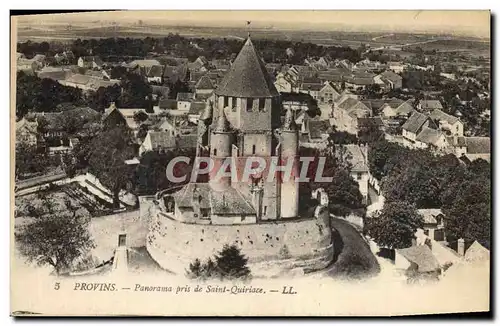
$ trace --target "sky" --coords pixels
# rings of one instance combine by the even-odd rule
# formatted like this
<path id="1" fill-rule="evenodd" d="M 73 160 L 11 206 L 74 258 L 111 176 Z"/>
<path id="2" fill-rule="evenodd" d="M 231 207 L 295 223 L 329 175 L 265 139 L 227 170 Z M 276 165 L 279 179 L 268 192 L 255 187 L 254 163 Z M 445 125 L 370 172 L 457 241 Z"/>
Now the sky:
<path id="1" fill-rule="evenodd" d="M 175 25 L 211 26 L 230 27 L 246 27 L 246 21 L 251 21 L 254 28 L 300 29 L 370 31 L 432 32 L 453 33 L 472 36 L 489 37 L 490 33 L 490 12 L 474 10 L 434 11 L 427 10 L 383 11 L 297 11 L 289 10 L 287 11 L 139 11 L 101 12 L 47 15 L 23 18 L 23 22 L 33 19 L 49 22 L 89 22 L 99 20 L 113 20 L 119 22 L 129 23 L 141 20 L 145 23 Z"/>

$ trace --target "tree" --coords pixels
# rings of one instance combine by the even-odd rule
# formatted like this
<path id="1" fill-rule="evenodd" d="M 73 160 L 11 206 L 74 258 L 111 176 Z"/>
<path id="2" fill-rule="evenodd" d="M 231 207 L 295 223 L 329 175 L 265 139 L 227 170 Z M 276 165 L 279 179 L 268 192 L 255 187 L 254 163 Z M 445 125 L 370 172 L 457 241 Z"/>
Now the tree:
<path id="1" fill-rule="evenodd" d="M 490 248 L 491 210 L 491 179 L 488 174 L 489 171 L 479 172 L 482 164 L 480 162 L 468 168 L 469 170 L 463 179 L 450 185 L 444 194 L 443 211 L 446 217 L 445 224 L 445 231 L 450 242 L 462 238 L 470 242 L 476 240 L 486 247 Z"/>
<path id="2" fill-rule="evenodd" d="M 127 184 L 131 180 L 132 172 L 129 167 L 124 161 L 131 158 L 135 155 L 135 150 L 132 144 L 132 137 L 129 131 L 122 127 L 117 127 L 112 129 L 102 132 L 91 141 L 89 163 L 91 170 L 105 186 L 109 187 L 113 195 L 113 203 L 115 208 L 119 208 L 119 193 Z"/>
<path id="3" fill-rule="evenodd" d="M 59 156 L 50 156 L 37 150 L 36 146 L 31 146 L 23 143 L 19 143 L 16 145 L 15 160 L 15 173 L 16 177 L 21 178 L 24 176 L 29 176 L 31 175 L 44 173 L 51 169 L 57 167 L 60 163 Z"/>
<path id="4" fill-rule="evenodd" d="M 373 143 L 370 148 L 368 155 L 369 167 L 372 175 L 379 180 L 385 175 L 387 174 L 387 166 L 391 158 L 399 157 L 400 154 L 406 154 L 406 149 L 402 147 L 395 143 L 389 142 L 384 140 L 379 142 Z"/>
<path id="5" fill-rule="evenodd" d="M 167 83 L 167 84 L 169 88 L 169 98 L 176 99 L 178 93 L 183 92 L 189 92 L 189 86 L 187 82 L 182 82 L 182 81 L 178 79 L 173 83 Z"/>
<path id="6" fill-rule="evenodd" d="M 120 97 L 119 102 L 120 106 L 124 108 L 134 108 L 132 107 L 146 108 L 148 105 L 148 99 L 152 92 L 151 86 L 148 84 L 146 82 L 140 75 L 132 73 L 128 73 L 122 80 L 121 85 L 123 90 Z"/>
<path id="7" fill-rule="evenodd" d="M 201 262 L 197 257 L 194 262 L 189 264 L 189 270 L 186 272 L 188 277 L 193 279 L 200 278 L 202 274 L 202 266 Z"/>
<path id="8" fill-rule="evenodd" d="M 340 146 L 330 143 L 328 148 L 324 150 L 319 150 L 308 148 L 300 148 L 300 157 L 311 157 L 315 159 L 308 165 L 307 177 L 312 181 L 308 182 L 301 182 L 299 186 L 299 193 L 301 205 L 308 204 L 314 205 L 318 203 L 314 200 L 311 200 L 311 192 L 319 188 L 323 188 L 328 195 L 330 211 L 336 215 L 340 216 L 344 216 L 355 213 L 360 215 L 364 215 L 364 207 L 363 198 L 359 190 L 359 186 L 350 174 L 351 166 L 349 154 L 344 146 Z M 319 165 L 319 159 L 323 156 L 325 164 L 322 173 L 322 177 L 328 178 L 332 178 L 332 182 L 319 182 L 315 181 Z M 310 207 L 300 207 L 301 210 L 306 210 Z"/>
<path id="9" fill-rule="evenodd" d="M 249 268 L 247 266 L 248 259 L 242 254 L 237 246 L 233 245 L 230 246 L 226 244 L 220 252 L 213 259 L 209 257 L 205 263 L 201 263 L 200 259 L 195 259 L 189 266 L 186 272 L 186 276 L 193 279 L 208 279 L 212 278 L 227 279 L 248 279 L 251 275 Z"/>
<path id="10" fill-rule="evenodd" d="M 380 215 L 366 220 L 365 229 L 369 236 L 373 238 L 380 246 L 392 249 L 400 249 L 412 246 L 412 240 L 415 239 L 415 233 L 417 229 L 423 227 L 423 220 L 421 215 L 417 211 L 414 205 L 404 202 L 387 202 L 384 206 L 380 213 Z"/>
<path id="11" fill-rule="evenodd" d="M 359 190 L 359 185 L 350 175 L 345 169 L 339 169 L 334 175 L 331 184 L 324 188 L 329 198 L 329 208 L 330 212 L 337 216 L 346 216 L 353 213 L 357 213 L 362 216 L 364 215 L 364 210 L 365 206 L 363 203 L 363 198 Z"/>
<path id="12" fill-rule="evenodd" d="M 343 131 L 335 131 L 329 134 L 329 139 L 328 141 L 333 143 L 336 144 L 342 145 L 351 144 L 357 144 L 359 140 L 358 141 L 358 137 L 354 134 L 351 134 L 347 132 Z"/>
<path id="13" fill-rule="evenodd" d="M 221 274 L 221 278 L 235 279 L 248 278 L 250 275 L 250 270 L 247 266 L 248 259 L 242 254 L 239 248 L 235 245 L 224 245 L 223 249 L 218 253 L 215 257 L 217 268 Z"/>
<path id="14" fill-rule="evenodd" d="M 142 111 L 137 111 L 139 112 L 134 113 L 133 119 L 138 123 L 141 123 L 147 120 L 148 118 L 148 114 Z"/>
<path id="15" fill-rule="evenodd" d="M 19 226 L 15 233 L 16 244 L 18 244 L 20 252 L 30 262 L 36 262 L 39 266 L 48 265 L 52 266 L 57 274 L 59 274 L 69 267 L 78 258 L 94 247 L 94 245 L 88 230 L 89 219 L 79 215 L 77 209 L 67 200 L 62 207 L 56 204 L 52 199 L 46 197 L 42 199 L 42 204 L 37 207 L 31 206 L 29 213 L 32 219 L 29 223 Z"/>
<path id="16" fill-rule="evenodd" d="M 385 136 L 378 123 L 373 119 L 365 119 L 362 125 L 359 126 L 358 136 L 360 143 L 371 144 L 383 140 Z"/>

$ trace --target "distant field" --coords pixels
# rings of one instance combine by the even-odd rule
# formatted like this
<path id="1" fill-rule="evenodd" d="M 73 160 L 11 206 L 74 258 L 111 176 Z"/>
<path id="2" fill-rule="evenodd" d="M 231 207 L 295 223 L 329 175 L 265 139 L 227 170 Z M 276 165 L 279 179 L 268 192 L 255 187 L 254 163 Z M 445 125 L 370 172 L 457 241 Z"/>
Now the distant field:
<path id="1" fill-rule="evenodd" d="M 454 38 L 450 40 L 439 40 L 440 37 L 424 34 L 393 33 L 389 34 L 364 32 L 318 31 L 308 31 L 265 29 L 250 29 L 253 38 L 257 39 L 262 38 L 278 40 L 286 40 L 296 42 L 309 42 L 329 46 L 348 46 L 356 48 L 363 44 L 368 44 L 374 48 L 404 45 L 417 45 L 426 50 L 450 51 L 460 49 L 489 50 L 489 43 L 479 41 L 475 39 Z M 18 26 L 18 41 L 32 40 L 37 41 L 48 40 L 56 40 L 60 41 L 84 38 L 129 37 L 133 38 L 154 37 L 161 37 L 173 33 L 188 37 L 227 38 L 245 39 L 249 31 L 243 28 L 208 27 L 170 26 L 83 26 L 72 26 L 60 24 L 40 27 L 28 26 Z"/>

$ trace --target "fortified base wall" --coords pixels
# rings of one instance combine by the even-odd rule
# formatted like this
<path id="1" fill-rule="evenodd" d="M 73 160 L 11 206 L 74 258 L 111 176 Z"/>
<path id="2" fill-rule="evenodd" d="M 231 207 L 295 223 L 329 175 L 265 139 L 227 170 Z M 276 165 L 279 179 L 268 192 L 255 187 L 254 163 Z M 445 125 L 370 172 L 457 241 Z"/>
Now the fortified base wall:
<path id="1" fill-rule="evenodd" d="M 332 237 L 328 214 L 323 214 L 319 217 L 305 220 L 267 222 L 260 224 L 224 225 L 204 225 L 183 223 L 176 220 L 172 216 L 156 209 L 151 221 L 149 233 L 146 242 L 147 249 L 153 258 L 165 269 L 183 275 L 190 264 L 197 258 L 203 261 L 220 251 L 225 244 L 236 244 L 245 256 L 249 259 L 248 264 L 254 276 L 272 276 L 286 273 L 292 269 L 300 272 L 325 268 L 333 258 L 333 252 Z"/>

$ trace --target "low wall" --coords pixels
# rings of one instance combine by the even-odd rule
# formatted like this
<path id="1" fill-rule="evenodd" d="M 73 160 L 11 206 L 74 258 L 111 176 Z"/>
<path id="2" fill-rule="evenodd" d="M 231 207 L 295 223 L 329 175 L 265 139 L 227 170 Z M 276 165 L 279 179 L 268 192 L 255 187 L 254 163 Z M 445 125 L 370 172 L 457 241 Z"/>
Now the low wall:
<path id="1" fill-rule="evenodd" d="M 190 263 L 197 258 L 205 260 L 220 251 L 225 244 L 236 244 L 245 256 L 249 259 L 248 264 L 254 276 L 269 276 L 279 274 L 292 269 L 315 270 L 324 268 L 330 263 L 333 257 L 333 248 L 331 238 L 331 231 L 328 214 L 320 218 L 292 221 L 269 222 L 258 224 L 236 225 L 203 225 L 182 223 L 165 214 L 161 214 L 157 212 L 153 217 L 146 243 L 147 248 L 152 257 L 164 268 L 178 274 L 184 274 Z"/>

